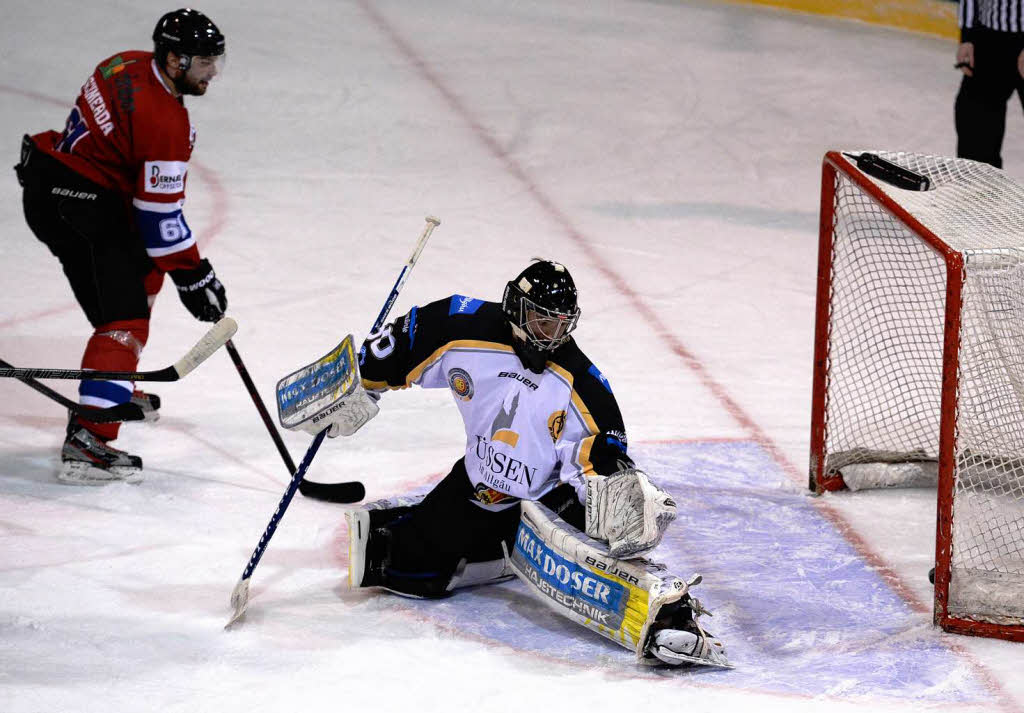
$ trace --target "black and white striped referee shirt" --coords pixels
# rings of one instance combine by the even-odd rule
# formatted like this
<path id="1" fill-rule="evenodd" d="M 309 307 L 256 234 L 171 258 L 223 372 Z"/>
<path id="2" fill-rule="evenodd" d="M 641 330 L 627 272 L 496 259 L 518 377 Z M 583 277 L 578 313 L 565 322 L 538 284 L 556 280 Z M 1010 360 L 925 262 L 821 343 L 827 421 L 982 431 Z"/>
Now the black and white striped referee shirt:
<path id="1" fill-rule="evenodd" d="M 986 28 L 1001 32 L 1020 33 L 1024 32 L 1024 0 L 959 0 L 958 17 L 962 41 L 970 41 L 970 30 L 977 28 Z"/>

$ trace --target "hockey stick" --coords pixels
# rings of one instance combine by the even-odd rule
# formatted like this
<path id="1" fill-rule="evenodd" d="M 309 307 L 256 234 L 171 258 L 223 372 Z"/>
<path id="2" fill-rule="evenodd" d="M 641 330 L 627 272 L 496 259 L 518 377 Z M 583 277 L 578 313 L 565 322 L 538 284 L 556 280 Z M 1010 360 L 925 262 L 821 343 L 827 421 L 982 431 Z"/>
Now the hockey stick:
<path id="1" fill-rule="evenodd" d="M 237 331 L 237 324 L 231 317 L 223 317 L 180 359 L 173 365 L 155 371 L 135 372 L 35 368 L 0 367 L 0 377 L 47 379 L 94 380 L 151 381 L 169 382 L 178 380 L 189 373 L 210 356 Z"/>
<path id="2" fill-rule="evenodd" d="M 280 436 L 239 354 L 230 338 L 224 345 L 238 372 L 240 377 L 250 396 L 288 470 L 289 475 L 293 475 L 295 471 L 295 465 Z"/>
<path id="3" fill-rule="evenodd" d="M 105 423 L 144 420 L 145 415 L 139 405 L 131 402 L 122 403 L 112 407 L 104 408 L 91 408 L 76 402 L 30 377 L 16 377 L 21 382 L 78 415 L 86 416 L 88 420 L 97 423 Z M 0 367 L 15 368 L 4 360 L 0 360 Z"/>
<path id="4" fill-rule="evenodd" d="M 233 612 L 224 629 L 229 628 L 243 616 L 247 608 L 249 597 L 249 581 L 279 523 L 304 477 L 314 457 L 325 437 L 328 429 L 324 429 L 317 433 L 289 484 L 248 562 L 239 581 L 233 589 L 230 600 Z M 417 261 L 434 228 L 440 224 L 440 219 L 429 216 L 425 219 L 427 223 L 409 259 L 404 266 L 370 331 L 370 335 L 381 329 L 407 278 L 410 271 Z"/>
<path id="5" fill-rule="evenodd" d="M 326 502 L 347 504 L 359 502 L 365 497 L 365 488 L 360 481 L 352 481 L 333 483 L 324 483 L 311 481 L 304 479 L 299 485 L 299 492 L 304 496 L 316 500 Z"/>

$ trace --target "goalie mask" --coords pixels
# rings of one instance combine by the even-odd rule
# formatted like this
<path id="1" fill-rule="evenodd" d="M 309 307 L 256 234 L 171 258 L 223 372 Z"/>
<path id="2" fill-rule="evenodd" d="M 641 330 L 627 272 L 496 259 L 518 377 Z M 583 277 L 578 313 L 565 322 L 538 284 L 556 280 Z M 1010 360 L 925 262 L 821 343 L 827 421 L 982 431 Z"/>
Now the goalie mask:
<path id="1" fill-rule="evenodd" d="M 577 325 L 580 313 L 577 303 L 577 291 L 569 271 L 561 264 L 545 260 L 537 260 L 506 285 L 502 303 L 502 308 L 518 341 L 525 347 L 526 355 L 520 354 L 525 364 L 535 372 L 542 371 L 547 354 L 566 343 Z"/>

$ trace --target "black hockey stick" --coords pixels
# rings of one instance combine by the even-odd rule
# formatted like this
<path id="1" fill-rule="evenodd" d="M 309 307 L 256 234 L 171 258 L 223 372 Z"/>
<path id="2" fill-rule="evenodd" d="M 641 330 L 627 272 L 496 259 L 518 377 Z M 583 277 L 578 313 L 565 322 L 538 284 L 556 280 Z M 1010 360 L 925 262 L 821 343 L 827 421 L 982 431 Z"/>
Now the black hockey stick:
<path id="1" fill-rule="evenodd" d="M 107 408 L 92 408 L 73 401 L 65 396 L 30 377 L 16 377 L 21 382 L 71 411 L 77 414 L 85 416 L 87 420 L 97 423 L 105 423 L 144 420 L 145 415 L 140 406 L 132 402 L 128 402 Z M 0 367 L 15 368 L 4 360 L 0 360 Z"/>
<path id="2" fill-rule="evenodd" d="M 278 451 L 288 470 L 289 475 L 293 475 L 295 471 L 295 465 L 262 400 L 233 342 L 229 339 L 226 343 L 225 347 L 238 372 Z"/>
<path id="3" fill-rule="evenodd" d="M 279 523 L 288 507 L 326 435 L 328 429 L 323 429 L 315 436 L 272 516 L 248 562 L 240 579 L 232 591 L 230 601 L 234 612 L 224 628 L 227 629 L 244 615 L 248 604 L 249 581 Z M 370 330 L 371 334 L 379 330 L 383 325 L 409 273 L 416 262 L 434 228 L 441 222 L 436 218 L 426 217 L 427 225 L 420 237 L 409 259 L 403 268 L 385 303 Z"/>
<path id="4" fill-rule="evenodd" d="M 0 377 L 47 379 L 94 380 L 152 381 L 166 382 L 179 380 L 194 369 L 211 355 L 231 337 L 237 329 L 237 323 L 230 317 L 224 317 L 219 321 L 180 359 L 173 365 L 154 371 L 135 372 L 88 370 L 0 367 Z"/>
<path id="5" fill-rule="evenodd" d="M 346 504 L 360 502 L 365 496 L 365 488 L 362 482 L 352 481 L 333 483 L 324 483 L 311 481 L 304 479 L 299 485 L 299 491 L 303 496 L 320 501 Z"/>

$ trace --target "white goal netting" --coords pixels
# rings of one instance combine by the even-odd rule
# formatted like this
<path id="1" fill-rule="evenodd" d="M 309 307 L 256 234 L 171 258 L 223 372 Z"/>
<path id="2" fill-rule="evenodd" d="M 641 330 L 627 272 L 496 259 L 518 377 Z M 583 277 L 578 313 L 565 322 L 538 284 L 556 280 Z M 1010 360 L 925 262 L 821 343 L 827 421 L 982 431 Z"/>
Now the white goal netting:
<path id="1" fill-rule="evenodd" d="M 841 172 L 836 177 L 829 293 L 824 452 L 820 454 L 826 473 L 840 473 L 850 488 L 935 484 L 942 410 L 944 347 L 950 329 L 959 363 L 955 381 L 955 426 L 951 574 L 948 605 L 949 616 L 1001 624 L 1024 625 L 1024 188 L 993 167 L 969 161 L 904 153 L 877 153 L 881 156 L 932 179 L 930 191 L 906 191 L 869 178 L 876 191 L 866 190 Z M 962 255 L 963 271 L 954 271 L 952 280 L 962 280 L 960 321 L 946 324 L 947 253 Z M 942 242 L 934 244 L 887 209 L 874 192 L 888 196 Z"/>

